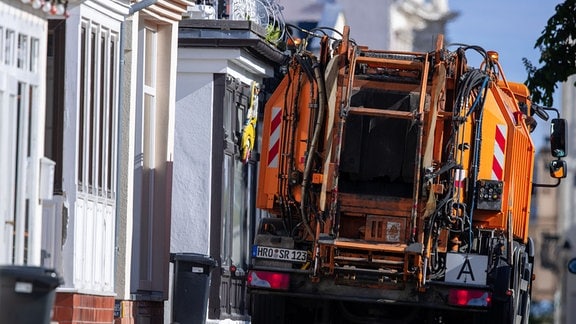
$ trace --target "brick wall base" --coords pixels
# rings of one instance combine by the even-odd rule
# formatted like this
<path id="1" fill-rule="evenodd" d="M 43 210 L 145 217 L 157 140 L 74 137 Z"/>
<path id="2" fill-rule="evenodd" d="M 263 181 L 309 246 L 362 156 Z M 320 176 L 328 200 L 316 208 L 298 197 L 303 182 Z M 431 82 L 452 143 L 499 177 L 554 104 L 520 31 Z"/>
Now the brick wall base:
<path id="1" fill-rule="evenodd" d="M 147 301 L 116 300 L 111 296 L 102 296 L 72 293 L 65 293 L 57 292 L 55 299 L 53 311 L 52 322 L 60 324 L 132 324 L 141 323 L 162 324 L 164 320 L 164 302 Z"/>
<path id="2" fill-rule="evenodd" d="M 102 296 L 72 293 L 65 293 L 57 292 L 53 310 L 53 321 L 59 324 L 109 324 L 113 323 L 114 315 L 114 296 Z"/>
<path id="3" fill-rule="evenodd" d="M 121 300 L 123 301 L 116 301 L 118 308 L 114 320 L 114 324 L 132 324 L 141 323 L 162 324 L 164 321 L 164 302 L 142 301 Z"/>

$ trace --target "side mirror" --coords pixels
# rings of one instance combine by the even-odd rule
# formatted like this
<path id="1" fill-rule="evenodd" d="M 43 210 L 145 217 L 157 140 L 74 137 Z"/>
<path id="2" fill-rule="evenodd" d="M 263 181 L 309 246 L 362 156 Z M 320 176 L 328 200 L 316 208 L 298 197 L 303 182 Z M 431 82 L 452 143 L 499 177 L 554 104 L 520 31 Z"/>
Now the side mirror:
<path id="1" fill-rule="evenodd" d="M 576 274 L 576 258 L 572 258 L 568 263 L 567 268 L 568 266 L 568 271 L 573 274 Z"/>
<path id="2" fill-rule="evenodd" d="M 566 162 L 562 160 L 554 160 L 550 162 L 549 166 L 550 176 L 557 179 L 564 178 L 566 177 L 566 171 L 567 165 L 566 167 Z"/>
<path id="3" fill-rule="evenodd" d="M 566 149 L 565 145 L 566 135 L 566 120 L 564 119 L 556 118 L 551 121 L 550 137 L 551 155 L 557 158 L 561 158 L 566 156 Z"/>

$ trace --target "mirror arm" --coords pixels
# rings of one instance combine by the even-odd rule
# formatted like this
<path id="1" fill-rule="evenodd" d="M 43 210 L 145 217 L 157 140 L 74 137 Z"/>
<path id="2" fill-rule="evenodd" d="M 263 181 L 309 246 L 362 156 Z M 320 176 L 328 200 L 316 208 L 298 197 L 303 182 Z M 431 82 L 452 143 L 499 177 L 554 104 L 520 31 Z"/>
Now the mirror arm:
<path id="1" fill-rule="evenodd" d="M 536 187 L 540 187 L 551 188 L 558 187 L 561 182 L 561 180 L 559 177 L 556 184 L 544 184 L 534 183 L 531 185 L 535 188 Z"/>
<path id="2" fill-rule="evenodd" d="M 559 110 L 553 107 L 546 107 L 538 105 L 535 105 L 538 107 L 544 110 L 553 111 L 555 111 L 558 119 L 560 118 Z"/>

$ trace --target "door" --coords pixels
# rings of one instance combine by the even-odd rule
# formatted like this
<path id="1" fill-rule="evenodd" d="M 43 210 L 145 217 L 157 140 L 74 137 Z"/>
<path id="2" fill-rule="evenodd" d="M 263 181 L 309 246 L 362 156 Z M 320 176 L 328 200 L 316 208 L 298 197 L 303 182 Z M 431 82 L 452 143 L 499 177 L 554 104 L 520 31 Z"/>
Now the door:
<path id="1" fill-rule="evenodd" d="M 245 276 L 248 265 L 248 260 L 252 238 L 252 219 L 254 219 L 254 198 L 256 182 L 256 162 L 254 154 L 249 154 L 247 159 L 243 159 L 242 148 L 242 136 L 250 116 L 251 108 L 257 109 L 256 98 L 251 95 L 253 86 L 228 75 L 217 75 L 215 79 L 215 108 L 214 129 L 223 133 L 215 134 L 214 150 L 221 151 L 214 157 L 215 171 L 213 178 L 216 186 L 221 188 L 219 201 L 215 201 L 220 210 L 215 210 L 215 214 L 212 220 L 213 224 L 220 224 L 218 232 L 213 232 L 211 241 L 215 246 L 210 249 L 219 254 L 220 258 L 219 262 L 220 270 L 213 273 L 216 277 L 213 282 L 219 286 L 219 290 L 211 292 L 210 309 L 219 309 L 219 314 L 210 314 L 217 318 L 241 319 L 247 316 Z M 213 303 L 219 303 L 219 308 Z"/>

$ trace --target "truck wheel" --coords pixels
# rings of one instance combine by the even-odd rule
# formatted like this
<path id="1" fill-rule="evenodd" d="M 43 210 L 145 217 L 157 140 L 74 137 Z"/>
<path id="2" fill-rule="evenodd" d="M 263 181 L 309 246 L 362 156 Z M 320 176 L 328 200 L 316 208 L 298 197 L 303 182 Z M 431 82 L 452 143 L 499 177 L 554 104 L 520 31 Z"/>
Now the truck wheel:
<path id="1" fill-rule="evenodd" d="M 251 296 L 251 324 L 268 324 L 272 323 L 277 324 L 284 324 L 285 314 L 285 301 L 283 297 L 279 296 L 255 294 Z"/>
<path id="2" fill-rule="evenodd" d="M 527 324 L 529 323 L 531 296 L 531 281 L 533 265 L 531 261 L 525 246 L 515 243 L 515 280 L 514 284 L 515 306 L 514 315 L 515 313 L 514 323 Z"/>
<path id="3" fill-rule="evenodd" d="M 521 316 L 520 324 L 528 324 L 529 322 L 530 311 L 531 301 L 531 289 L 532 273 L 533 265 L 528 255 L 528 253 L 524 252 L 521 257 L 521 261 L 520 265 L 522 272 L 522 276 L 519 289 L 520 297 L 519 315 Z"/>
<path id="4" fill-rule="evenodd" d="M 523 297 L 522 304 L 522 319 L 521 324 L 527 324 L 529 323 L 530 309 L 531 304 L 530 301 L 530 293 L 526 293 Z"/>

